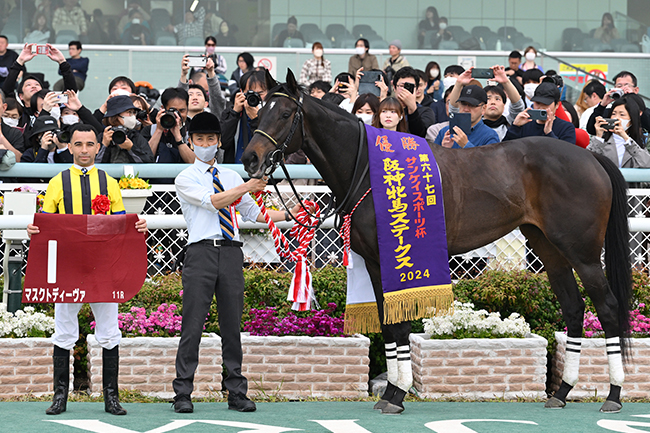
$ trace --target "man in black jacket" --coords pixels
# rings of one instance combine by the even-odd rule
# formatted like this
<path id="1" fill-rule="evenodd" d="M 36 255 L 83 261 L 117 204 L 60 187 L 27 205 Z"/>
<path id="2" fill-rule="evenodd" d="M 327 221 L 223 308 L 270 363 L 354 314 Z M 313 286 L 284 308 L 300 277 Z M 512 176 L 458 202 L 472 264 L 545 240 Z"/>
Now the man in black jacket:
<path id="1" fill-rule="evenodd" d="M 396 72 L 392 82 L 396 98 L 398 99 L 405 110 L 408 123 L 409 133 L 425 138 L 427 129 L 436 122 L 435 116 L 432 110 L 428 107 L 418 104 L 416 98 L 416 90 L 419 86 L 420 78 L 417 72 L 411 67 L 403 67 Z"/>
<path id="2" fill-rule="evenodd" d="M 22 154 L 22 150 L 18 150 L 23 148 L 23 137 L 21 132 L 19 129 L 9 126 L 0 120 L 0 149 L 4 148 L 5 149 L 11 151 L 15 154 L 16 160 L 18 162 Z M 0 119 L 2 118 L 7 106 L 4 92 L 0 88 Z"/>

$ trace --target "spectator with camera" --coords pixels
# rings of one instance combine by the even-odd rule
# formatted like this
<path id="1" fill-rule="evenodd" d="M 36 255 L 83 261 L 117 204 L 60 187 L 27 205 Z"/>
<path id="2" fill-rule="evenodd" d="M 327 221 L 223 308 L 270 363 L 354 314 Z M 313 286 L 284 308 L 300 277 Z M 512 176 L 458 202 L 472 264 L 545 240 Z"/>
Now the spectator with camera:
<path id="1" fill-rule="evenodd" d="M 143 128 L 142 134 L 147 141 L 156 163 L 194 163 L 194 154 L 188 144 L 186 123 L 188 114 L 189 95 L 184 89 L 169 87 L 162 93 L 161 100 L 163 108 L 158 111 L 156 118 L 156 124 Z"/>
<path id="2" fill-rule="evenodd" d="M 369 54 L 370 45 L 368 40 L 364 38 L 361 38 L 356 41 L 355 48 L 356 54 L 349 58 L 348 73 L 355 77 L 358 70 L 363 67 L 364 70 L 369 71 L 375 69 L 379 69 L 379 67 L 376 56 Z"/>
<path id="3" fill-rule="evenodd" d="M 22 155 L 20 162 L 51 163 L 70 163 L 74 160 L 68 149 L 68 144 L 70 137 L 69 132 L 60 130 L 57 119 L 48 115 L 42 115 L 36 120 L 28 136 L 28 140 L 29 146 Z"/>
<path id="4" fill-rule="evenodd" d="M 266 69 L 248 71 L 242 78 L 240 83 L 242 88 L 234 97 L 234 102 L 224 112 L 221 119 L 222 135 L 223 163 L 240 163 L 243 152 L 251 139 L 259 121 L 258 112 L 269 89 L 275 85 L 275 81 Z"/>
<path id="5" fill-rule="evenodd" d="M 213 36 L 207 36 L 204 43 L 205 47 L 205 56 L 213 61 L 214 67 L 214 71 L 216 74 L 225 75 L 227 70 L 227 63 L 225 57 L 221 55 L 216 52 L 217 43 L 217 39 Z M 196 67 L 192 69 L 192 73 L 202 71 L 206 68 L 196 68 Z"/>
<path id="6" fill-rule="evenodd" d="M 401 55 L 402 44 L 400 40 L 396 39 L 391 41 L 389 45 L 389 51 L 390 57 L 385 60 L 382 70 L 386 73 L 389 82 L 391 81 L 393 76 L 397 71 L 403 67 L 410 66 L 409 62 L 405 57 Z"/>
<path id="7" fill-rule="evenodd" d="M 412 67 L 404 67 L 395 73 L 392 83 L 397 100 L 401 103 L 405 113 L 408 127 L 410 133 L 424 138 L 429 127 L 436 122 L 435 116 L 432 110 L 428 107 L 423 106 L 417 103 L 416 94 L 416 90 L 420 83 L 420 76 Z"/>
<path id="8" fill-rule="evenodd" d="M 102 143 L 95 159 L 96 163 L 154 163 L 154 157 L 147 141 L 136 129 L 136 115 L 137 109 L 133 104 L 129 96 L 119 95 L 110 99 L 107 103 L 107 109 L 103 122 L 106 127 L 98 136 L 98 141 Z"/>
<path id="9" fill-rule="evenodd" d="M 576 131 L 573 125 L 569 122 L 556 117 L 555 113 L 560 103 L 560 91 L 554 83 L 548 82 L 543 82 L 536 87 L 532 100 L 533 107 L 535 111 L 531 112 L 530 107 L 518 114 L 502 141 L 506 141 L 531 136 L 545 136 L 567 141 L 572 144 L 576 144 Z M 535 118 L 531 118 L 531 113 Z"/>
<path id="10" fill-rule="evenodd" d="M 20 161 L 22 153 L 15 148 L 23 148 L 24 144 L 22 132 L 18 129 L 9 125 L 5 120 L 5 112 L 7 108 L 6 98 L 3 91 L 0 89 L 0 118 L 2 118 L 2 122 L 0 122 L 0 148 L 8 150 L 14 153 L 16 161 Z"/>
<path id="11" fill-rule="evenodd" d="M 606 119 L 598 115 L 595 121 L 596 135 L 591 136 L 590 143 L 587 149 L 605 156 L 614 162 L 620 168 L 650 168 L 650 153 L 638 144 L 644 143 L 640 123 L 640 108 L 632 98 L 620 98 L 611 105 L 611 118 Z"/>
<path id="12" fill-rule="evenodd" d="M 438 122 L 430 126 L 427 130 L 426 139 L 430 146 L 435 144 L 436 139 L 441 130 L 449 125 L 449 104 L 451 92 L 453 91 L 454 86 L 452 86 L 444 91 L 443 99 L 444 103 L 445 111 L 445 116 L 446 120 Z"/>
<path id="13" fill-rule="evenodd" d="M 188 107 L 196 114 L 206 108 L 216 116 L 220 116 L 225 109 L 226 104 L 226 100 L 221 89 L 219 79 L 215 71 L 215 65 L 212 57 L 207 57 L 206 64 L 204 71 L 197 71 L 192 74 L 188 83 L 187 74 L 191 69 L 189 66 L 189 54 L 182 57 L 181 70 L 181 76 L 177 87 L 185 90 L 189 92 L 191 85 L 198 85 L 202 88 L 206 104 L 200 111 L 196 108 Z M 193 117 L 193 113 L 189 117 Z"/>

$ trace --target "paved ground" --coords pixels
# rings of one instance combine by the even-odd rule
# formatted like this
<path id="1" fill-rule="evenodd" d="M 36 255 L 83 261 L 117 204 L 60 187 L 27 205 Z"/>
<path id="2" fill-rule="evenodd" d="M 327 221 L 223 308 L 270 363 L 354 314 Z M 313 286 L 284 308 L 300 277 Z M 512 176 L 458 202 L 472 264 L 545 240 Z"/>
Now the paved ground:
<path id="1" fill-rule="evenodd" d="M 259 403 L 256 413 L 239 413 L 227 410 L 226 403 L 197 403 L 193 414 L 183 415 L 175 414 L 168 404 L 124 404 L 129 414 L 123 418 L 106 414 L 101 403 L 69 403 L 67 412 L 58 416 L 45 416 L 44 411 L 50 404 L 38 402 L 26 403 L 0 402 L 0 432 L 44 432 L 71 433 L 85 431 L 107 433 L 155 433 L 172 432 L 185 433 L 204 432 L 279 433 L 289 431 L 303 431 L 321 433 L 371 433 L 388 432 L 487 433 L 604 432 L 611 431 L 629 433 L 650 432 L 650 403 L 627 403 L 620 414 L 605 415 L 598 412 L 600 403 L 574 403 L 561 410 L 545 410 L 542 403 L 466 403 L 444 402 L 408 402 L 406 412 L 399 416 L 383 416 L 372 410 L 373 402 L 317 402 Z"/>

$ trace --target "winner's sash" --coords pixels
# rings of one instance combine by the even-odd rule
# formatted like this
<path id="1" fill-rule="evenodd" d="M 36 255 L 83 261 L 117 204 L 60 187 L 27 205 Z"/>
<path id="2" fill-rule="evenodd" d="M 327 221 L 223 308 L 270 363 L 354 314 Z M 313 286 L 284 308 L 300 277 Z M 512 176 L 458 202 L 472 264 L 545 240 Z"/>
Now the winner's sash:
<path id="1" fill-rule="evenodd" d="M 449 268 L 440 172 L 431 150 L 425 139 L 411 135 L 366 126 L 369 152 L 370 175 L 377 227 L 382 285 L 384 297 L 384 323 L 388 324 L 417 319 L 435 314 L 446 313 L 453 304 L 453 295 Z M 353 303 L 346 306 L 346 323 L 348 319 L 353 323 L 369 322 L 355 316 L 368 314 L 368 303 L 357 303 L 359 312 Z"/>

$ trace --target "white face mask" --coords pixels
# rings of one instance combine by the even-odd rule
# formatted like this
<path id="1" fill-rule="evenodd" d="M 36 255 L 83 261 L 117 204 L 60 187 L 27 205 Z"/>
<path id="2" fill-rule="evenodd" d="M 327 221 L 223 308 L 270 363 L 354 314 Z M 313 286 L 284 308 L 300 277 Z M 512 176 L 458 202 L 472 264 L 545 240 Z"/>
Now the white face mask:
<path id="1" fill-rule="evenodd" d="M 50 115 L 56 119 L 60 119 L 61 115 L 60 107 L 56 106 L 54 106 L 50 112 Z"/>
<path id="2" fill-rule="evenodd" d="M 206 53 L 210 55 L 214 54 L 216 47 L 212 46 L 210 46 L 206 48 Z"/>
<path id="3" fill-rule="evenodd" d="M 366 51 L 365 47 L 356 47 L 355 50 L 356 54 L 361 55 L 363 55 Z"/>
<path id="4" fill-rule="evenodd" d="M 431 68 L 430 73 L 431 78 L 435 79 L 438 78 L 439 74 L 439 70 L 437 69 L 432 69 Z"/>
<path id="5" fill-rule="evenodd" d="M 61 116 L 61 122 L 64 124 L 69 125 L 73 125 L 77 123 L 79 123 L 80 120 L 78 116 L 71 114 L 67 114 L 69 115 L 65 115 Z"/>
<path id="6" fill-rule="evenodd" d="M 368 124 L 369 126 L 372 122 L 373 116 L 373 114 L 367 113 L 358 113 L 355 115 L 365 123 L 363 124 Z"/>
<path id="7" fill-rule="evenodd" d="M 439 27 L 441 30 L 445 30 L 447 27 L 447 23 L 443 22 L 441 22 L 439 23 Z"/>
<path id="8" fill-rule="evenodd" d="M 321 49 L 315 49 L 313 53 L 315 57 L 319 58 L 323 56 L 323 50 Z"/>
<path id="9" fill-rule="evenodd" d="M 629 128 L 630 120 L 628 119 L 619 119 L 621 125 L 624 130 L 626 130 Z"/>
<path id="10" fill-rule="evenodd" d="M 136 126 L 137 120 L 135 115 L 131 115 L 133 116 L 122 116 L 123 123 L 126 128 L 130 130 L 134 129 Z"/>
<path id="11" fill-rule="evenodd" d="M 456 84 L 457 78 L 455 77 L 445 77 L 443 80 L 443 85 L 445 90 L 450 88 Z"/>
<path id="12" fill-rule="evenodd" d="M 206 147 L 203 147 L 195 145 L 194 148 L 194 152 L 197 158 L 202 161 L 208 163 L 214 159 L 218 151 L 218 145 L 214 145 Z"/>
<path id="13" fill-rule="evenodd" d="M 531 52 L 526 53 L 525 57 L 527 61 L 534 61 L 536 57 L 536 54 L 534 52 L 530 51 Z"/>
<path id="14" fill-rule="evenodd" d="M 7 125 L 11 127 L 17 127 L 19 123 L 19 119 L 14 119 L 6 117 L 2 117 L 2 121 Z"/>
<path id="15" fill-rule="evenodd" d="M 140 19 L 136 18 L 135 18 L 133 19 L 132 20 L 132 24 L 136 25 L 140 24 Z"/>
<path id="16" fill-rule="evenodd" d="M 524 92 L 526 96 L 531 100 L 534 95 L 535 91 L 539 84 L 533 83 L 528 83 L 524 85 Z"/>

